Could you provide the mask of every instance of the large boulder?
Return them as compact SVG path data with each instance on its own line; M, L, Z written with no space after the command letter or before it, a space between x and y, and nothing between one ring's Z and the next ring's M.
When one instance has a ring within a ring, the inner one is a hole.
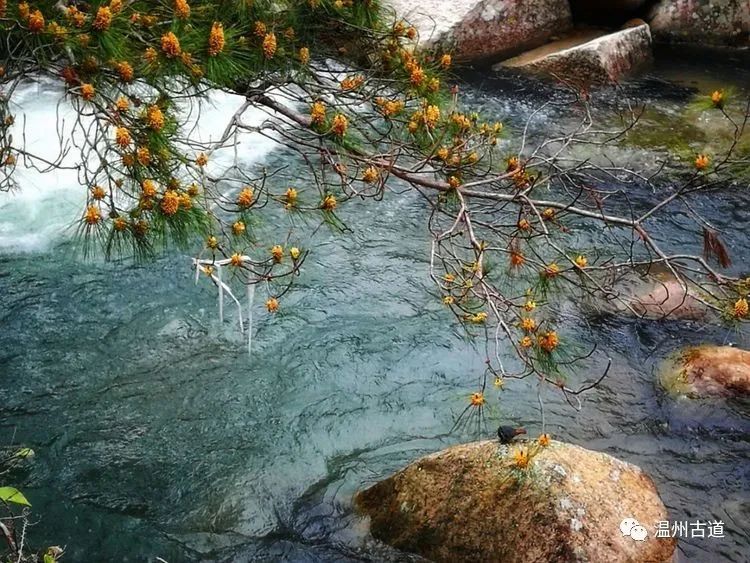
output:
M713 396L750 396L750 352L729 346L702 346L689 348L676 354L667 360L661 371L660 378L663 386L671 392L695 398Z
M370 519L370 529L373 536L399 549L416 553L436 562L479 561L513 563L593 561L610 563L627 562L665 562L671 560L676 542L673 538L655 538L657 522L667 520L667 512L651 479L638 467L601 453L554 441L545 447L534 441L505 446L489 441L461 445L421 458L396 474L357 494L355 502L359 510ZM644 527L648 535L642 542L620 532L625 518L634 519ZM523 452L529 456L528 466L523 469Z
M659 41L691 43L703 45L750 45L750 1L746 0L660 0L651 10L649 20L655 39Z
M508 67L537 72L561 78L570 83L586 86L616 82L650 63L653 59L650 30L647 24L643 23L614 33L583 32L533 50L503 62L493 68Z
M460 61L477 61L500 60L545 43L553 35L565 32L572 26L570 7L566 0L429 0L418 2L411 0L388 0L398 16L407 20L416 27L420 35L420 45L453 50L454 57Z

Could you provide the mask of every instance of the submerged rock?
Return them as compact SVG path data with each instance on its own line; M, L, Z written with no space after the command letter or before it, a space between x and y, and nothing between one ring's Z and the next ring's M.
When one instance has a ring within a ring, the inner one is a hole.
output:
M750 396L750 352L729 346L700 346L686 349L666 361L661 371L660 377L663 387L672 392L696 398L711 396Z
M648 19L655 37L658 41L692 43L703 45L750 45L750 3L746 0L660 0L652 9Z
M406 19L418 29L422 46L436 46L452 50L456 60L467 62L506 58L545 43L554 35L567 31L572 25L570 7L567 0L494 0L429 0L418 2L407 0L388 0L398 17Z
M667 512L651 479L638 467L605 454L554 441L544 448L534 441L503 447L496 442L486 441L455 446L419 459L394 475L357 494L355 502L359 510L370 517L371 535L397 548L416 553L435 561L501 561L506 563L595 561L618 562L665 562L671 560L676 544L675 538L655 538L656 523L667 519ZM635 519L645 529L647 536L642 542L622 534L620 527L625 518ZM522 452L528 455L528 465L524 470Z
M501 63L493 68L509 67L544 73L583 86L616 82L650 63L653 58L650 30L648 24L642 23L614 33L605 33L597 31L585 31L543 46Z
M708 308L703 302L698 299L698 290L686 284L681 284L677 279L668 278L661 280L657 280L633 297L631 303L634 310L643 318L656 319L662 319L667 318L685 320L700 320L707 316Z

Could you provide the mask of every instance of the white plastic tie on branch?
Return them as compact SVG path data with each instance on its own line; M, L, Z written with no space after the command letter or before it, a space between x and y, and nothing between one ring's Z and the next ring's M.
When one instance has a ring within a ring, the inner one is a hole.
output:
M200 271L207 273L211 279L215 282L218 288L218 301L220 322L224 323L224 297L225 293L234 301L238 309L240 332L244 334L245 328L244 323L242 306L239 300L234 294L232 290L222 279L222 267L231 263L229 259L217 260L209 260L193 259L196 269L196 273L195 282L197 283ZM248 321L248 354L251 350L252 338L252 309L254 298L255 288L255 284L248 284L247 289L248 311L247 309ZM247 261L251 259L246 256L242 256L240 260Z

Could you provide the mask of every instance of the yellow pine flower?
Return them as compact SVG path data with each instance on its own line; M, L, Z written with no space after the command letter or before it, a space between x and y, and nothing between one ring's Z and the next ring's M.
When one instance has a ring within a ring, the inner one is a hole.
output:
M475 392L470 397L470 402L471 406L476 407L483 407L486 402L486 400L483 393L479 392Z
M733 310L733 316L738 319L747 317L750 310L748 302L745 298L740 298L734 303Z
M542 213L542 218L545 220L552 220L554 219L556 215L556 211L554 209L550 208L546 208Z
M186 0L175 0L174 4L174 8L175 14L179 19L186 19L190 17L191 12L191 8Z
M18 11L19 15L22 20L28 19L30 15L30 8L28 3L24 1L25 2L20 2L18 5Z
M521 448L514 453L513 459L515 466L521 469L527 468L530 460L529 454L527 448Z
M267 32L267 28L264 22L260 21L256 21L254 24L254 31L255 35L259 37L263 37L265 36Z
M170 31L162 36L161 41L161 48L162 50L168 58L173 58L177 57L182 53L181 48L179 40L175 34Z
M346 117L342 114L336 114L333 118L332 123L331 130L336 136L343 137L346 133L348 126L348 121Z
M709 167L710 161L710 157L704 154L699 154L696 158L694 162L695 168L699 171L705 170Z
M145 59L147 63L152 64L156 62L158 57L158 53L153 47L149 47L145 50L144 55L144 59Z
M449 295L443 297L442 302L447 305L451 305L455 303L455 299L453 296Z
M169 216L176 214L179 209L180 202L179 197L176 191L172 190L167 190L164 195L160 204L160 207L163 213Z
M504 387L504 381L502 377L497 376L494 381L494 385L496 388L503 389Z
M262 46L264 56L268 59L272 58L276 52L277 46L276 35L272 32L265 34L263 41Z
M285 198L287 205L292 206L296 204L298 197L298 193L296 189L290 186L285 193Z
M243 234L246 230L246 226L244 222L239 220L235 222L234 222L232 226L232 230L234 234L234 235L239 236Z
M722 108L724 103L724 95L723 91L716 90L711 95L711 100L715 108Z
M583 255L579 255L575 260L575 265L582 269L588 266L588 259L584 256Z
M274 245L271 249L271 254L273 258L276 263L280 263L282 261L284 254L284 250L282 246L280 245Z
M230 262L232 266L237 267L241 266L243 261L241 255L237 253L233 253L230 258Z
M100 6L97 11L95 18L91 26L98 31L106 31L111 26L112 20L112 12L110 8L106 6Z
M205 153L201 153L196 157L195 161L196 165L202 167L206 166L208 162L208 158L206 154Z
M533 341L531 337L527 335L522 338L519 343L522 348L529 348L533 346Z
M428 105L424 111L424 118L425 124L429 127L434 127L440 119L440 110L438 106L434 105Z
M127 83L131 82L134 78L134 70L132 66L128 61L122 61L115 64L114 67L119 76L121 80Z
M151 155L149 149L146 147L138 147L136 151L136 157L140 165L144 166L148 166L151 162Z
M480 312L471 316L469 319L472 323L479 324L483 323L487 320L488 314L485 312Z
M206 242L206 246L211 249L216 249L218 246L218 240L216 236L212 235L208 237Z
M128 225L127 221L121 217L116 217L113 222L113 227L115 231L121 232L125 230L127 230L126 229Z
M309 48L305 47L303 47L299 49L299 59L302 65L307 65L309 62L310 57L310 53Z
M311 116L311 123L314 125L320 125L324 123L326 115L326 111L325 104L320 101L315 101L311 106L310 114Z
M122 9L123 6L122 3L123 0L111 0L110 4L110 8L113 14L119 13Z
M115 131L115 140L116 144L122 148L126 148L130 145L131 141L131 136L129 132L126 128L122 127L117 127Z
M362 180L366 183L372 183L376 182L379 178L379 174L378 169L372 166L368 166L363 173Z
M355 75L357 76L347 77L339 83L342 90L347 91L353 90L361 86L364 82L364 77L361 75Z
M101 220L101 213L98 207L92 205L92 206L87 207L86 211L84 215L84 221L89 225L94 225L98 224Z
M337 201L334 195L330 194L325 196L321 205L321 208L326 211L334 211L337 206Z
M448 182L449 186L453 189L457 189L461 184L460 179L453 175L449 177Z
M252 188L246 185L239 193L236 200L237 205L241 208L249 208L252 204L254 200L254 192Z
M520 323L520 327L526 332L533 332L536 328L536 323L534 319L530 317L523 317Z
M83 99L87 101L91 101L94 97L96 93L95 89L93 85L89 83L83 83L80 88L80 94Z
M511 267L520 267L525 263L526 259L522 253L513 250L510 254L510 261Z
M273 313L277 312L279 308L279 303L277 299L272 297L266 301L266 307L268 311L268 312Z
M545 277L552 278L556 277L560 271L560 267L556 263L552 263L546 266L543 273Z
M106 192L104 188L100 186L94 186L91 190L91 195L92 199L99 201L104 199L106 195Z
M151 180L148 179L143 181L141 185L143 196L146 198L150 198L155 196L157 192L155 183Z
M536 303L532 300L527 300L524 305L524 309L528 312L534 311L536 307Z
M7 9L7 0L0 0L0 18L2 18L6 17Z
M148 125L152 130L156 131L160 131L163 127L165 123L165 119L163 114L160 108L156 105L152 105L147 108L146 115L146 121Z
M538 443L541 447L546 447L550 445L551 439L550 435L545 433L540 435L537 441Z
M539 336L538 337L538 342L540 347L548 353L552 353L556 349L559 344L559 337L555 331L549 331Z
M300 256L301 252L299 248L295 247L291 247L289 253L290 255L293 260L297 260Z
M449 68L450 67L452 63L452 59L451 55L446 53L447 54L443 54L440 60L440 65L445 69Z
M214 22L211 29L209 39L209 48L208 50L209 56L214 57L223 52L225 45L225 38L223 24L219 22Z
M28 16L28 26L30 31L34 33L39 33L44 30L45 24L45 20L43 15L40 10L35 10Z

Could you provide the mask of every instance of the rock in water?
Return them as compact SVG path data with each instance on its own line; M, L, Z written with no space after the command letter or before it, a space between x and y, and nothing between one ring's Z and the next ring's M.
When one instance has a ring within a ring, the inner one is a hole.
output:
M667 520L667 513L652 480L638 467L605 454L554 441L546 448L532 442L500 447L494 440L455 446L420 459L394 475L357 494L355 504L364 515L369 516L372 535L396 548L415 553L437 562L485 561L509 563L590 561L595 562L666 562L671 560L676 544L675 538L655 538L657 522ZM625 518L635 519L649 533L645 541L637 541L619 531ZM531 457L525 470L518 467L523 464L522 451Z
M700 346L686 349L667 360L661 371L660 377L663 387L672 392L696 398L711 396L750 396L750 352L729 346Z
M653 59L650 29L646 23L612 33L606 34L594 31L581 31L566 38L546 45L500 63L492 68L508 67L550 75L582 87L617 82L649 64Z
M705 318L708 307L697 298L697 291L687 285L683 285L677 280L673 278L656 281L648 293L634 298L632 304L636 312L644 318L657 319L669 318L687 320L699 320Z
M659 41L690 43L702 45L734 45L743 46L750 45L750 2L746 0L661 0L652 8L649 19L655 38Z
M545 43L551 36L566 32L572 25L570 7L566 0L428 0L417 2L410 0L387 0L398 16L405 19L418 28L421 45L429 47L437 46L451 50L457 60L467 62L506 58Z

